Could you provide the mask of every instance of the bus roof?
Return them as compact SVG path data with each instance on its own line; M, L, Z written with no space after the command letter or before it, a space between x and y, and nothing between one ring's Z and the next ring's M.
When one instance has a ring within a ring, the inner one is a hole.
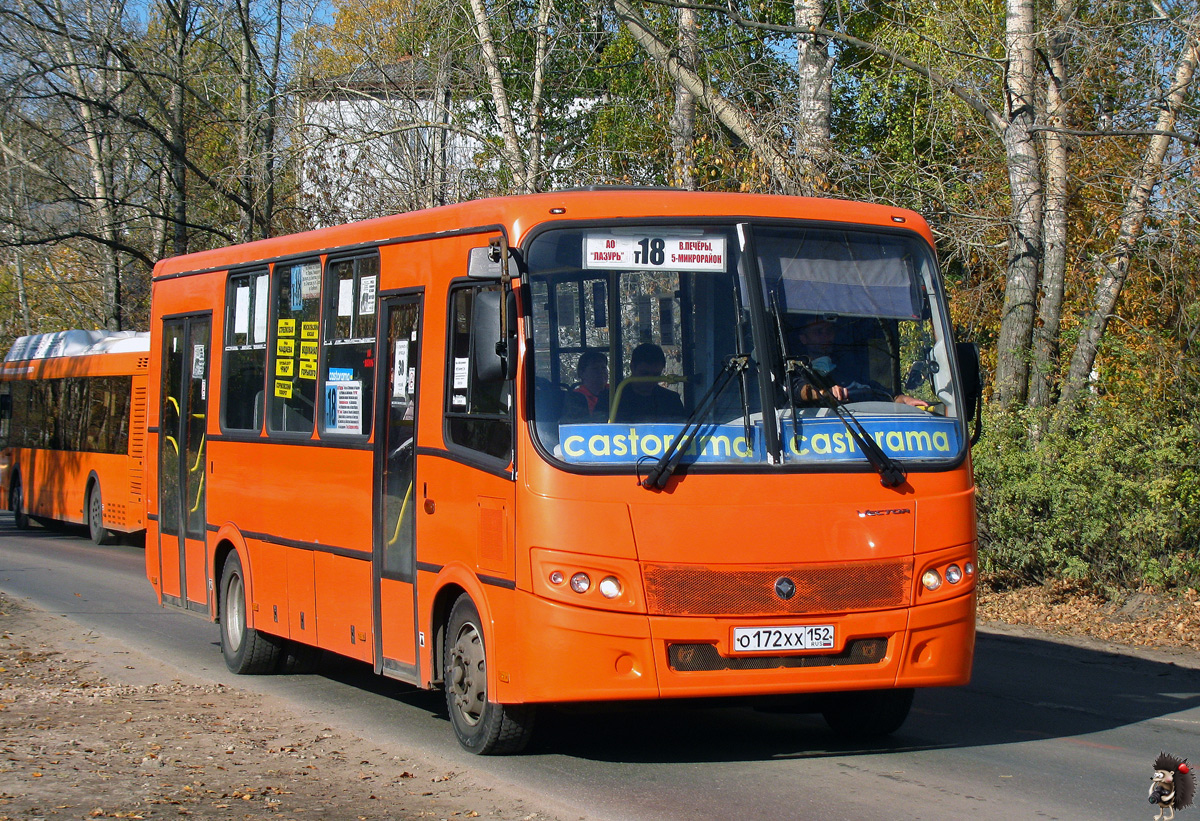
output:
M155 278L205 271L212 271L299 254L326 253L364 243L373 244L415 235L433 236L465 228L505 228L516 245L530 228L545 221L624 218L664 218L684 214L696 215L793 218L907 228L917 232L932 244L933 238L926 222L918 213L889 205L846 200L776 195L685 191L672 189L602 187L475 200L260 240L241 245L222 247L160 260L153 271Z
M129 331L71 330L24 336L17 338L4 362L26 361L65 357L127 352L149 352L149 333Z

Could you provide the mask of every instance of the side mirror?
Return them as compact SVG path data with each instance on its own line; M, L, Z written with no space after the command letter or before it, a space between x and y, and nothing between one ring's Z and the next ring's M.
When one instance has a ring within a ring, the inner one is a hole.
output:
M978 440L981 434L982 378L978 345L971 342L958 342L955 347L959 370L960 381L964 394L964 406L967 419L974 419L974 431L971 436L970 442L973 446Z
M475 295L471 323L473 365L477 377L484 382L495 382L513 379L516 371L517 343L515 329L516 307L515 293L510 290L479 290ZM507 314L507 323L502 321ZM503 329L507 325L507 334Z

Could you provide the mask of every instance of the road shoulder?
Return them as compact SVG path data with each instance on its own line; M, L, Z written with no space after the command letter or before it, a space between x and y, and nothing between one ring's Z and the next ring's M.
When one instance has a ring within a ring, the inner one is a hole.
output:
M508 821L555 818L531 804L439 762L382 748L329 726L298 719L282 703L268 697L193 678L61 617L0 593L0 821L19 818L150 818L275 819L332 818L345 819L490 818Z

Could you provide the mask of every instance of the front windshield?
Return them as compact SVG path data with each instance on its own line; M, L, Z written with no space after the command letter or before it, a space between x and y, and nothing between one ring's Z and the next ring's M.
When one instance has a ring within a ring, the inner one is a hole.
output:
M690 465L805 466L868 464L861 447L830 403L835 396L888 455L905 462L946 462L960 457L964 436L952 372L944 311L930 253L918 238L862 229L815 227L798 222L790 224L594 226L546 230L534 238L526 252L531 304L534 383L529 411L537 440L553 458L572 465L605 465L625 469L660 458L686 430L681 463Z

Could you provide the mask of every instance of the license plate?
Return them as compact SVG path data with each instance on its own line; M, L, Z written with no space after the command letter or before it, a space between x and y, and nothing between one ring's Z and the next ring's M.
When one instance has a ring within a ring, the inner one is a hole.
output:
M733 651L737 653L768 652L825 649L832 649L835 645L835 625L801 625L799 626L767 627L749 627L733 628Z

